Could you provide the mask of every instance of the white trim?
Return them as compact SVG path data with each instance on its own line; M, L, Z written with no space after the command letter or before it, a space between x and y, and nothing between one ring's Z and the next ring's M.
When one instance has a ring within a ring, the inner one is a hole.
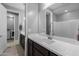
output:
M20 12L18 12L18 40L19 42L17 43L20 43L20 38L19 40L20 34L19 26L20 16Z
M27 56L27 43L28 31L28 18L27 14L28 10L27 12L28 6L28 4L25 4L25 56Z
M14 18L14 45L16 45L15 42L16 44L15 39L15 15Z
M6 10L9 11L10 11L14 13L18 13L19 14L21 12L9 9Z

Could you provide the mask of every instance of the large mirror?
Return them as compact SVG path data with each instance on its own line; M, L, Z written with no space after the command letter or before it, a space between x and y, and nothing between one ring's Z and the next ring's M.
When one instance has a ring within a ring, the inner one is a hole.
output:
M53 15L53 19L52 19L54 24L53 25L52 30L53 28L52 32L54 32L54 35L52 35L56 38L61 38L58 40L61 40L66 41L71 43L72 42L79 40L78 36L79 38L79 31L78 33L79 29L78 31L79 27L79 6L78 8L79 4L79 3L54 3L56 4L52 5L49 7L47 8L50 9L52 11ZM66 38L67 38L67 39L66 40Z

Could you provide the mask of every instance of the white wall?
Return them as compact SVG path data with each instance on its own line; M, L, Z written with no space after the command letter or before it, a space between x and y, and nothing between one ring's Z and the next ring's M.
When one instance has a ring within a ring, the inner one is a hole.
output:
M37 32L42 33L46 33L46 11L42 9L41 10L37 10L41 8L40 7L39 4L35 3L30 3L32 4L28 4L28 15L27 13L28 17L28 32L31 33L39 33Z
M19 17L21 17L19 21L19 26L21 24L22 25L22 29L21 33L25 35L25 13L23 12L21 12Z
M39 13L39 33L46 33L46 11L45 10L41 10Z
M27 13L28 23L28 32L31 33L39 33L37 32L42 33L46 33L46 11L42 9L41 10L37 10L40 8L39 4L35 3L30 3L32 4L28 3L27 5L28 5ZM25 30L25 21L23 19L22 23L23 27L23 33Z
M54 35L64 37L75 39L77 39L78 31L79 26L78 28L79 24L79 11L74 11L72 12L71 12L61 15L56 16L56 19L54 23Z
M15 37L15 40L18 40L18 27L19 19L19 15L14 15L15 17L15 29L14 27L15 31L14 33Z
M7 47L7 15L6 10L7 12L6 8L3 8L5 7L0 4L0 35L3 37L0 37L0 55Z
M37 33L38 31L38 4L36 3L32 3L30 4L29 2L28 7L28 11L27 9L28 13L27 11L28 18L27 16L28 20L28 29L29 33Z

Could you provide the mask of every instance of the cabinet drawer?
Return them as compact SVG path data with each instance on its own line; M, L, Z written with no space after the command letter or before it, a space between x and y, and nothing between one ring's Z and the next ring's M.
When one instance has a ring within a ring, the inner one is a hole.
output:
M34 42L33 43L34 48L35 48L42 54L46 56L48 56L48 50L38 44Z
M32 42L28 37L28 46L27 44L28 52L28 56L32 56L33 50L32 52L33 46L32 47Z

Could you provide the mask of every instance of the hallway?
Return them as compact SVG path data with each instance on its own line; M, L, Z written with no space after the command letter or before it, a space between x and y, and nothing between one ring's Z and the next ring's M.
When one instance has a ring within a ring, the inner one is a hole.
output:
M3 53L2 56L18 56L17 50L15 46L10 46L12 47L8 47Z
M3 52L2 56L24 56L24 51L22 47L20 46L22 45L14 45L14 42L10 41L8 44L8 45L7 49Z

